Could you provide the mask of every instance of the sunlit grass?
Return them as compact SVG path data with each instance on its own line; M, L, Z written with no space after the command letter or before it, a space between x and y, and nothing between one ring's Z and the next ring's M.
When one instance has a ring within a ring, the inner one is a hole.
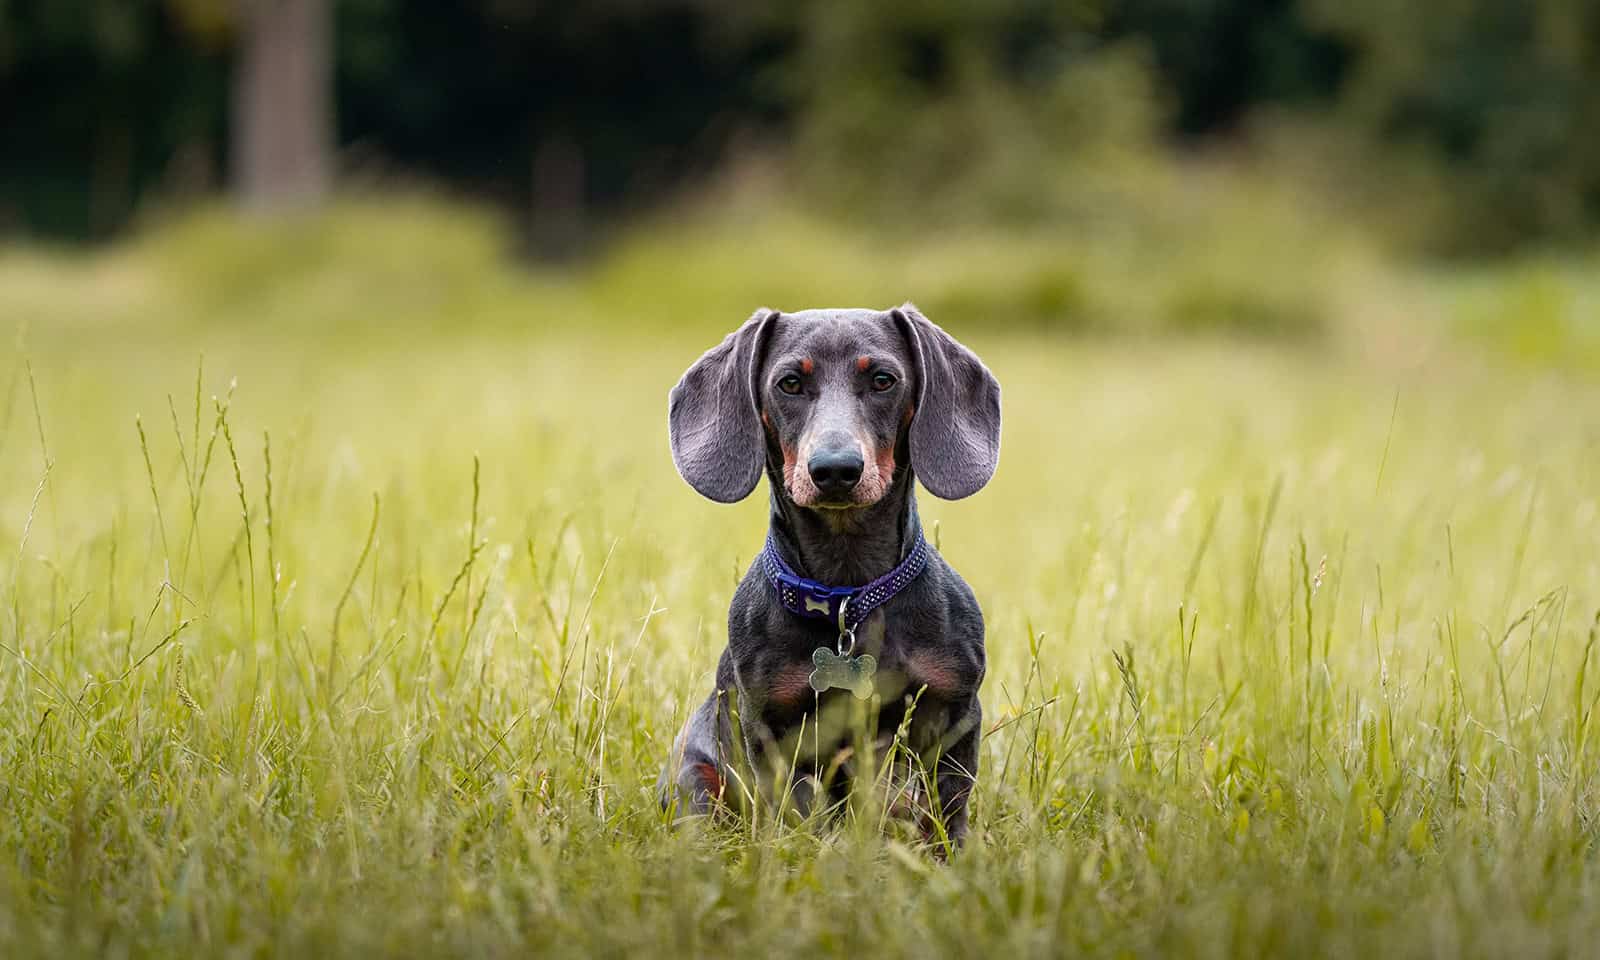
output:
M427 278L430 231L419 225L415 250L377 267L346 247L289 267L270 244L229 278L202 279L207 244L248 244L223 232L190 251L149 251L207 234L164 235L93 262L9 257L0 298L38 308L5 316L0 410L0 954L650 953L1239 955L1585 954L1598 937L1595 614L1600 605L1600 394L1589 384L1439 358L1395 379L1320 348L1073 338L948 321L993 367L1006 387L1006 442L996 482L970 502L920 501L944 553L973 585L990 623L985 742L970 845L948 866L866 822L669 827L652 787L682 717L709 689L731 589L762 541L762 496L732 509L700 501L673 473L663 432L665 391L694 357L760 301L786 307L828 300L828 270L766 296L694 263L727 248L624 252L587 279L499 272L492 253L464 254L461 281ZM819 250L851 295L890 302L867 263Z

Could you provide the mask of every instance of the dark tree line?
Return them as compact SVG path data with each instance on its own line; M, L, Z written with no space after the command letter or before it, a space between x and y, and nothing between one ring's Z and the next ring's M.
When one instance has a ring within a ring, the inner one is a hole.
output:
M1344 124L1376 143L1424 157L1463 212L1463 224L1494 243L1588 236L1600 206L1600 0L1448 0L1400 5L1382 0L881 0L585 0L0 0L0 230L89 240L116 234L149 198L232 188L253 207L315 201L332 175L379 170L415 172L501 202L531 224L561 228L651 200L719 165L742 143L784 144L816 181L869 192L897 177L925 192L942 181L996 175L979 140L1022 132L1041 153L1069 153L1125 113L1146 109L1167 141L1229 137L1264 106ZM1143 101L1130 85L1090 89L1085 68L1126 62L1144 78ZM1020 119L1010 128L986 120L995 107Z

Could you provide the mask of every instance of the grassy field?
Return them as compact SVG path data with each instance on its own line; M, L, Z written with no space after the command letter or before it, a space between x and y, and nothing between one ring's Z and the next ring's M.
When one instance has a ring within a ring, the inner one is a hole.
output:
M497 266L492 232L393 214L266 236L202 218L99 257L11 252L0 263L0 955L825 955L1589 955L1600 940L1599 732L1600 388L1576 376L1485 363L1407 332L1375 308L1314 339L1085 335L980 323L949 302L978 315L1004 279L962 300L950 277L1016 276L1017 252L835 250L809 237L804 270L762 248L641 242L579 275L522 274ZM970 845L946 865L870 819L671 828L656 807L652 784L683 715L708 690L731 590L763 538L764 493L730 509L699 500L673 473L665 438L665 392L689 362L758 304L893 303L910 295L983 355L1006 387L1005 447L996 481L972 501L920 503L942 551L973 585L988 617L987 727Z

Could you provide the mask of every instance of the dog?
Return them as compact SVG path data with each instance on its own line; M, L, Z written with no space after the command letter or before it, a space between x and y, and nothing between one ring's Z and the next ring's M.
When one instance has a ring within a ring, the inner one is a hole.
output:
M1000 384L978 357L908 303L894 309L760 310L691 366L669 394L669 437L674 462L684 481L713 502L732 503L749 496L764 471L772 489L768 541L734 593L713 692L687 719L657 786L663 807L694 816L757 797L785 802L801 813L848 799L853 779L874 776L870 752L896 745L911 770L894 808L913 817L928 841L958 846L968 830L968 799L976 781L982 714L978 694L985 672L984 619L970 588L924 537L916 506L915 481L943 500L966 498L986 486L998 466L1001 426Z

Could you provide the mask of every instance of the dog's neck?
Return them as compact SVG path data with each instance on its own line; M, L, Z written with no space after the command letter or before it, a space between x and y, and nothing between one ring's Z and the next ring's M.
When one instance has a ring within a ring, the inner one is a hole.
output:
M817 510L796 505L784 492L781 477L768 474L771 491L771 530L786 560L801 575L831 586L863 586L897 566L914 541L918 524L912 471L905 469L898 471L889 491L873 505L843 510Z

